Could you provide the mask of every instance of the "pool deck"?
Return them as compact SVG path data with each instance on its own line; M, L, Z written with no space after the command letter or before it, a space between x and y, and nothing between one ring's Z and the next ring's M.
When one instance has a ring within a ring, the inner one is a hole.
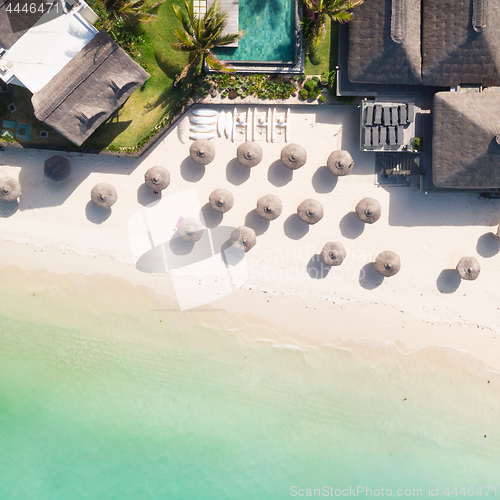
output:
M221 0L221 10L228 14L226 25L223 31L223 35L237 33L239 30L239 0ZM227 45L224 47L238 47L238 41L234 41L236 42ZM207 0L207 8L210 8L214 0Z

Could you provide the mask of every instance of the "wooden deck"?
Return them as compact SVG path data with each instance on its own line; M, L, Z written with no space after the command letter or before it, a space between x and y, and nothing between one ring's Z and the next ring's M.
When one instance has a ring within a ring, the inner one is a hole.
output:
M239 0L221 0L221 10L228 14L226 26L222 34L236 34L239 30ZM238 47L238 40L232 44L225 46L228 47ZM207 9L210 7L214 0L207 0ZM200 3L204 3L201 0Z

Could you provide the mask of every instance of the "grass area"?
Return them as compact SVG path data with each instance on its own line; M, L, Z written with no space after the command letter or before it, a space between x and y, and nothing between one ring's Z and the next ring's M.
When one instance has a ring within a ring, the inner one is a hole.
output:
M306 54L304 74L308 75L321 75L322 73L331 71L336 68L338 60L338 23L328 20L326 24L326 30L323 38L319 44L317 49L316 58L312 61Z

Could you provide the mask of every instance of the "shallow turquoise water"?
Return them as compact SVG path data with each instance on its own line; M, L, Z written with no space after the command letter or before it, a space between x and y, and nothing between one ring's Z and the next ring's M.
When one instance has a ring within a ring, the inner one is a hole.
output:
M294 57L295 0L239 0L239 29L245 31L245 37L239 41L238 48L220 48L213 51L222 59L236 61L271 61L288 62L293 61Z
M171 313L137 300L137 312L130 303L111 303L99 310L100 296L90 305L83 294L61 292L73 309L68 317L61 299L37 289L36 297L28 292L12 302L20 304L32 298L22 321L5 314L0 319L0 499L49 499L282 499L309 488L323 493L348 488L390 489L395 497L398 489L421 489L427 499L429 488L463 487L496 486L500 496L499 380L494 373L460 371L461 356L438 350L404 356L386 345L298 348L250 338L251 330L204 326L205 320L194 313ZM55 321L29 321L39 296L42 313Z

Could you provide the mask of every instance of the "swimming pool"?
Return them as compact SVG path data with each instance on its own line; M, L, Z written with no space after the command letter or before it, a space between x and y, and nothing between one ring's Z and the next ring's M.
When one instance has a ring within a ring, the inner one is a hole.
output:
M293 63L296 58L295 42L296 38L296 0L239 0L239 29L245 31L245 35L236 48L223 47L213 50L220 59L232 61L258 62Z

